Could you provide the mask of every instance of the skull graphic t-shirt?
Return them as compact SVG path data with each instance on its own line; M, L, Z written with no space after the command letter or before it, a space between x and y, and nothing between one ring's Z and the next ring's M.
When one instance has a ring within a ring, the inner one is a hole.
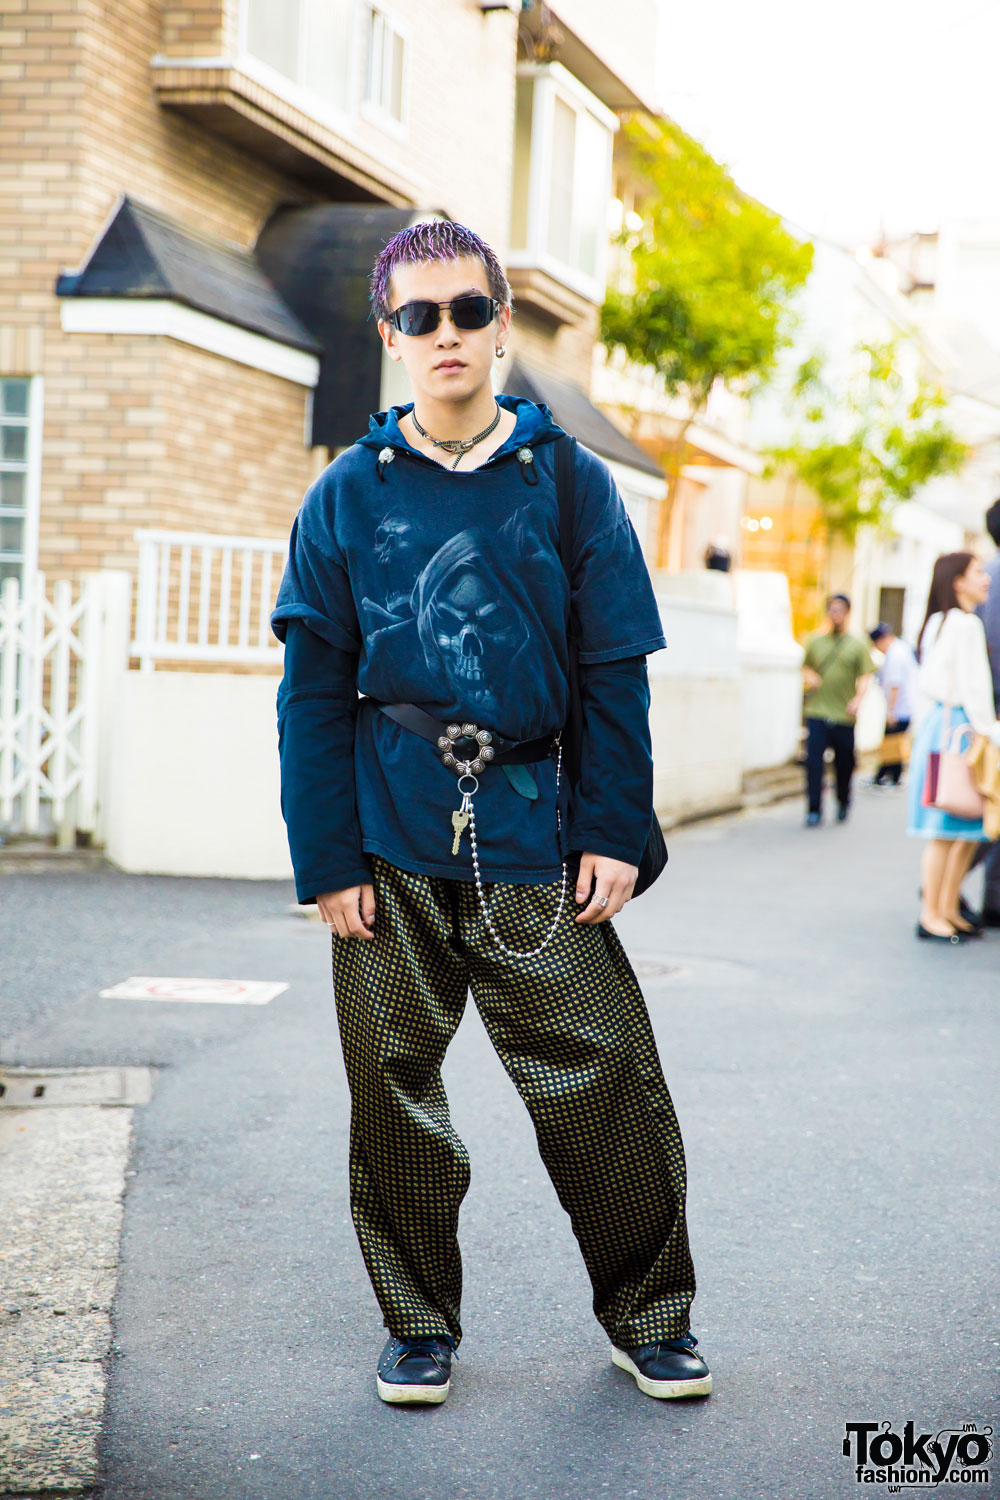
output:
M329 660L353 666L354 728L349 767L344 746L331 740L328 775L348 795L362 847L409 871L472 880L473 866L468 834L453 854L453 813L460 805L456 773L443 765L439 748L382 713L377 703L414 703L446 723L473 723L509 741L527 740L553 733L564 723L568 699L566 623L571 606L579 629L581 666L647 654L664 646L658 610L639 542L607 466L593 452L578 446L570 575L558 555L559 520L551 445L562 433L546 408L522 399L500 396L518 420L509 440L478 470L453 471L410 448L398 426L407 406L374 415L368 435L340 454L309 489L293 525L288 560L271 621L282 640L290 620L300 620L332 650ZM537 882L558 879L567 849L565 775L557 793L555 757L531 764L526 793L500 766L487 764L474 797L478 857L483 880Z

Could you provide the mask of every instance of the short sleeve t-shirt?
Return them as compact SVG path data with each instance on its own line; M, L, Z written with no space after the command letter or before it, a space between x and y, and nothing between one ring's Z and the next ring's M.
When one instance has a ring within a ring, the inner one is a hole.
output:
M894 721L908 722L912 719L916 706L916 691L918 667L913 651L905 641L897 637L887 649L884 661L879 673L879 682L888 700L890 689L897 688L894 710Z
M577 621L582 665L649 653L665 646L659 613L640 545L608 468L596 455L578 445L570 579L560 560L552 442L562 434L546 408L519 398L499 397L518 419L510 439L478 470L452 471L410 448L397 425L408 405L374 416L369 434L338 457L308 491L292 529L289 557L271 623L280 639L288 619L299 618L330 644L358 654L358 690L376 701L415 703L445 722L469 720L517 742L552 733L564 722L568 697L566 623L571 602ZM387 717L366 697L359 703L354 750L356 798L363 848L413 872L473 880L469 837L452 856L452 813L459 805L456 774L442 765L438 748ZM538 882L559 879L565 849L565 775L560 790L562 833L556 827L555 760L532 765L539 797L520 796L498 766L487 766L475 796L479 864L483 880Z
M853 724L854 718L846 709L856 692L859 678L875 671L870 649L858 638L850 635L822 632L811 637L807 644L803 665L819 673L822 679L820 687L806 693L804 716L844 724Z

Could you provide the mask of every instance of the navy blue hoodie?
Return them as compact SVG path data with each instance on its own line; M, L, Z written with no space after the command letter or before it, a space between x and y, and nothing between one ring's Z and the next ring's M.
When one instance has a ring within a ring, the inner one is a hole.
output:
M409 447L397 424L410 405L372 416L368 434L340 455L308 490L292 528L289 557L271 623L286 646L285 674L278 695L282 801L300 902L371 880L367 851L411 872L473 880L469 833L452 856L452 813L460 804L455 773L442 765L438 748L391 720L363 697L416 703L446 722L470 720L515 741L557 731L565 717L568 692L566 622L571 604L578 624L585 729L583 774L572 802L564 773L560 785L561 833L556 828L555 758L530 766L538 796L518 792L500 766L487 765L474 799L481 876L484 881L540 883L560 879L562 858L587 850L637 864L648 832L653 787L645 654L666 645L640 545L606 464L580 444L577 449L571 585L560 561L552 441L562 433L546 407L500 395L517 420L512 436L479 469L453 472Z

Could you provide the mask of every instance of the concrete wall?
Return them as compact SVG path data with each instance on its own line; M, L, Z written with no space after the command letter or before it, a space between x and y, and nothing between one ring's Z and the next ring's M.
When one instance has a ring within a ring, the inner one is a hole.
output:
M275 719L276 677L216 672L122 672L112 695L115 705L103 776L101 831L111 860L127 871L178 875L287 878L290 866L280 806ZM788 611L787 582L779 575L749 575L749 584L730 575L705 572L657 576L657 601L668 646L648 658L654 767L654 804L663 824L739 806L744 771L785 763L796 748L801 711L800 650L780 626Z
M650 718L654 761L654 807L666 826L692 815L738 806L742 783L737 615L732 603L719 598L711 575L658 575L657 600L668 648L648 657L651 698ZM714 575L722 583L725 575Z
M214 673L128 672L122 674L108 752L107 781L103 798L107 853L112 862L130 873L282 879L292 874L280 809L275 698L279 679Z
M793 636L789 583L785 574L774 572L739 571L733 575L733 588L738 610L741 713L741 761L744 772L780 766L793 758L799 745L802 713L801 664L804 652Z

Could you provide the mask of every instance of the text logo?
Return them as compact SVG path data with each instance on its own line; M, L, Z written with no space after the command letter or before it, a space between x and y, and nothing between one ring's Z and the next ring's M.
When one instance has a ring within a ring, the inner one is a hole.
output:
M989 1484L993 1431L991 1427L968 1422L959 1428L941 1430L936 1433L916 1432L914 1420L907 1420L900 1435L889 1421L845 1423L844 1456L852 1459L857 1483L886 1485L889 1493L919 1488L933 1488L941 1484L976 1486Z

